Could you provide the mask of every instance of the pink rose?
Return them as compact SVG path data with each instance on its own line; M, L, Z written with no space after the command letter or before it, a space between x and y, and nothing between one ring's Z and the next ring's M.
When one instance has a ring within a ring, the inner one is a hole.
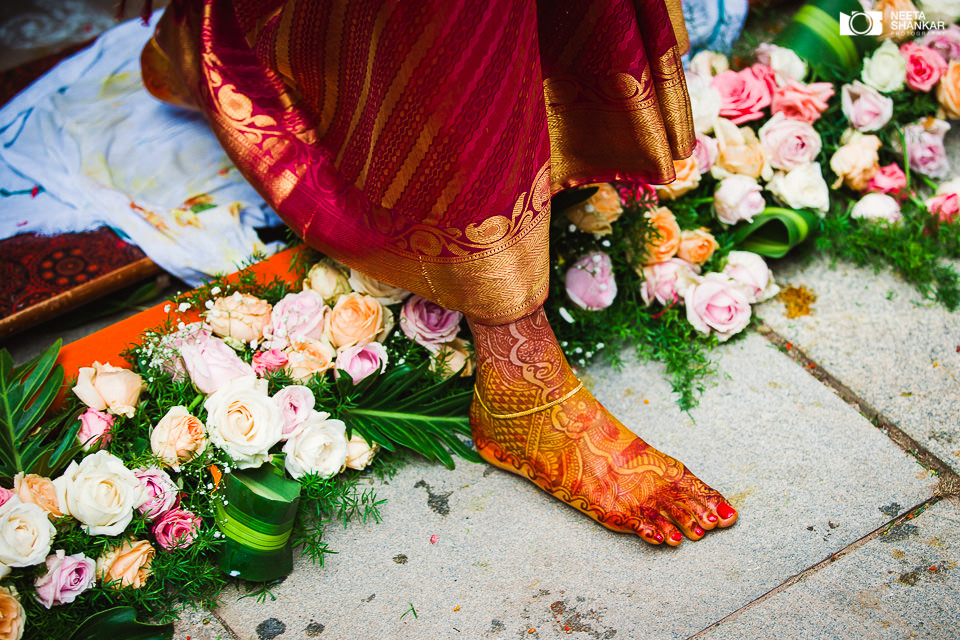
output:
M179 491L177 486L166 472L159 468L153 467L151 468L141 468L134 470L134 475L138 478L140 486L144 488L147 498L138 508L139 512L148 520L153 520L176 505Z
M35 579L36 598L45 608L49 609L53 606L72 603L81 593L94 586L96 578L95 570L96 566L95 561L80 553L67 556L64 550L56 550L56 552L46 558L47 572Z
M734 174L722 179L714 195L713 202L717 217L723 223L733 225L743 220L752 221L755 216L763 212L766 203L762 193L762 189L755 179L744 175Z
M721 99L720 116L728 119L737 125L763 117L763 109L771 104L774 71L767 74L763 65L756 65L738 72L728 70L720 73L713 77L710 85L719 92Z
M302 424L311 414L315 405L315 397L313 393L308 387L301 385L290 385L277 392L272 398L280 409L283 419L282 440L286 440L294 435Z
M880 193L868 193L859 200L853 207L851 211L851 217L857 219L883 220L889 223L895 223L901 220L902 216L900 206L896 199L886 194Z
M917 41L920 45L926 46L938 52L948 62L955 59L960 59L960 26L953 24L942 30L932 30L925 33L924 36Z
M642 270L643 282L641 286L641 298L648 307L654 300L664 305L670 304L682 298L683 294L687 288L696 282L699 267L691 264L679 258L672 258L667 261L645 266Z
M891 118L893 113L893 100L883 95L875 89L857 80L851 83L843 85L841 89L841 105L843 113L854 129L865 132L877 131L885 126Z
M152 532L158 544L164 549L168 551L179 548L187 548L192 544L202 522L198 516L186 510L176 508L168 511L155 520L152 526Z
M727 262L722 271L744 294L749 303L761 302L779 293L779 287L774 283L773 276L762 257L755 253L746 251L731 251L727 257Z
M926 200L926 204L929 212L933 215L937 217L940 222L949 223L954 222L960 210L960 196L955 193L944 193L934 196Z
M2 506L8 502L15 494L11 489L0 487L0 506Z
M571 301L582 309L599 310L609 307L617 295L617 287L614 278L612 261L608 254L600 252L592 252L581 257L566 271L565 282L566 292Z
M933 49L913 42L908 42L900 45L900 52L906 61L906 83L909 88L916 91L929 92L939 80L947 68L947 62L941 54Z
M80 417L81 423L81 427L78 433L78 440L83 446L84 451L88 451L94 447L101 447L107 445L111 439L110 433L116 417L106 413L89 407Z
M335 377L339 377L339 372L342 371L350 376L355 384L377 371L382 373L386 367L388 358L386 349L382 344L374 342L363 345L357 345L350 347L341 347L338 351L334 373Z
M821 115L828 107L828 99L834 95L833 85L829 82L822 82L807 84L803 84L791 79L786 79L783 84L774 90L771 102L771 113L783 113L787 118L812 123L819 119Z
M895 163L888 164L890 165L881 166L878 170L870 179L867 184L867 191L869 192L889 194L898 197L902 197L906 196L905 190L906 186L906 176L903 170Z
M930 177L935 178L945 178L949 172L950 167L944 144L944 136L951 126L945 121L934 118L927 118L918 122L904 127L904 133L909 159L910 168Z
M788 119L782 112L776 114L759 129L759 136L761 143L767 152L770 165L774 168L788 171L814 161L821 150L822 145L820 136L809 122Z
M716 140L708 135L696 132L696 144L693 154L696 160L697 168L701 174L708 172L718 157L718 144Z
M721 342L725 341L742 330L750 323L751 309L746 296L736 283L724 274L709 273L698 283L688 288L684 295L688 320L697 331L706 334L714 333Z
M428 348L437 348L444 343L454 339L459 331L460 323L463 316L460 312L446 309L415 294L407 299L400 311L400 326L405 335L419 344Z
M235 378L255 375L251 366L241 360L235 351L220 339L212 336L207 332L196 332L191 339L180 340L176 345L191 380L198 390L205 394L212 394L224 383Z
M284 352L276 348L255 353L252 359L252 368L258 377L264 377L267 373L279 370L284 368L288 362L288 357Z
M283 349L293 342L298 342L308 338L320 339L323 335L330 308L326 306L322 297L311 289L299 292L287 294L273 308L269 323L263 328L263 335L269 347Z

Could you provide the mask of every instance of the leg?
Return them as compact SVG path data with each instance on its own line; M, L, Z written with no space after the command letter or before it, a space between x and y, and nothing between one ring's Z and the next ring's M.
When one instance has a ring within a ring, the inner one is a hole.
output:
M566 361L541 307L532 314L512 324L493 326L471 323L477 359L477 389L470 415L475 442L480 455L491 464L527 477L541 488L615 531L633 531L650 543L678 545L684 536L696 540L715 527L729 527L737 518L737 513L720 494L699 480L683 464L653 448L629 431L582 387Z

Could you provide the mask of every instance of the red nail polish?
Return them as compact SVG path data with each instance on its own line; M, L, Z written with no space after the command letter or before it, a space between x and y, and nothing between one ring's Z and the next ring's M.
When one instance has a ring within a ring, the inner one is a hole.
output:
M716 509L718 515L723 519L727 519L733 516L735 513L734 509L726 503L721 503Z
M663 536L661 534L657 533L654 535L654 539L658 542L663 542L664 540Z
M705 519L709 522L715 522L717 521L717 517L715 515L711 514L707 514Z
M693 530L693 533L698 536L702 536L705 533L703 529L699 526L695 526Z
M671 538L675 541L681 541L683 537L681 533L679 532L675 532L671 534Z

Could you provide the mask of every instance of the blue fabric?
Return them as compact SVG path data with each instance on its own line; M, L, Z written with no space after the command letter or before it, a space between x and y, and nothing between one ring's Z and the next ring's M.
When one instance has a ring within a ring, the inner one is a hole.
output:
M707 50L729 53L733 44L739 36L745 22L749 8L748 0L682 0L683 12L691 45L690 51L685 58L685 61L700 51Z

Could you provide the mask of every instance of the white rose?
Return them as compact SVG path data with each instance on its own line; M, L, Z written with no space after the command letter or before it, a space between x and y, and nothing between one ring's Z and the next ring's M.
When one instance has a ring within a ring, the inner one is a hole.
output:
M326 304L331 304L341 295L351 293L351 288L345 273L330 260L322 260L311 267L303 283L303 290L312 290L321 296Z
M927 21L942 21L948 23L956 22L960 16L960 0L922 0L918 3Z
M346 466L351 469L362 470L366 468L373 460L380 447L376 442L371 446L367 442L360 434L354 433L347 443Z
M280 408L267 394L267 380L246 376L229 380L205 400L204 406L208 413L207 430L210 442L227 453L236 463L238 468L258 467L269 458L269 449L282 438L284 420Z
M793 79L799 82L803 82L808 70L807 63L792 50L769 43L761 43L756 50L757 61L767 65L779 74Z
M732 225L742 220L752 221L754 216L759 215L766 206L761 187L755 179L741 174L732 174L721 181L714 195L714 205L718 219L723 223Z
M867 219L882 220L892 223L896 223L902 219L901 209L899 204L896 199L887 194L877 193L869 193L862 197L854 206L851 212L851 217L858 219Z
M376 280L351 268L349 280L349 284L355 291L372 296L383 305L395 304L401 302L409 296L410 292L401 288L391 286Z
M688 65L690 70L703 76L709 78L729 69L729 61L726 55L718 52L704 50L696 54L690 61Z
M24 567L38 564L44 561L49 553L56 530L48 517L47 512L37 505L10 499L0 510L0 563L8 567Z
M731 279L740 290L746 295L748 302L752 304L766 300L776 295L780 289L774 282L773 276L765 262L758 254L746 251L731 251L727 257L727 263L722 272Z
M90 535L114 536L122 533L132 519L133 511L147 499L148 495L133 471L125 467L121 459L104 450L85 457L79 464L72 462L61 476L53 480L61 511L74 517L84 525L84 530Z
M936 191L937 195L955 193L960 195L960 177L958 177L941 183Z
M287 472L294 478L299 478L309 473L315 473L322 477L330 477L339 473L344 469L347 459L346 426L341 420L329 419L329 413L315 411L301 426L300 430L284 444L283 450L286 454L285 465Z
M779 200L789 207L794 208L810 208L825 214L829 207L829 189L822 175L820 165L816 163L810 163L787 172L777 172L767 185L767 189Z
M721 96L718 90L711 86L709 78L691 71L686 74L686 78L691 104L695 131L702 134L707 134L713 130L714 122L719 116L721 105Z
M861 78L865 84L881 92L886 93L897 91L903 88L906 77L906 60L900 53L897 44L891 40L885 40L871 56L865 59L862 67Z

